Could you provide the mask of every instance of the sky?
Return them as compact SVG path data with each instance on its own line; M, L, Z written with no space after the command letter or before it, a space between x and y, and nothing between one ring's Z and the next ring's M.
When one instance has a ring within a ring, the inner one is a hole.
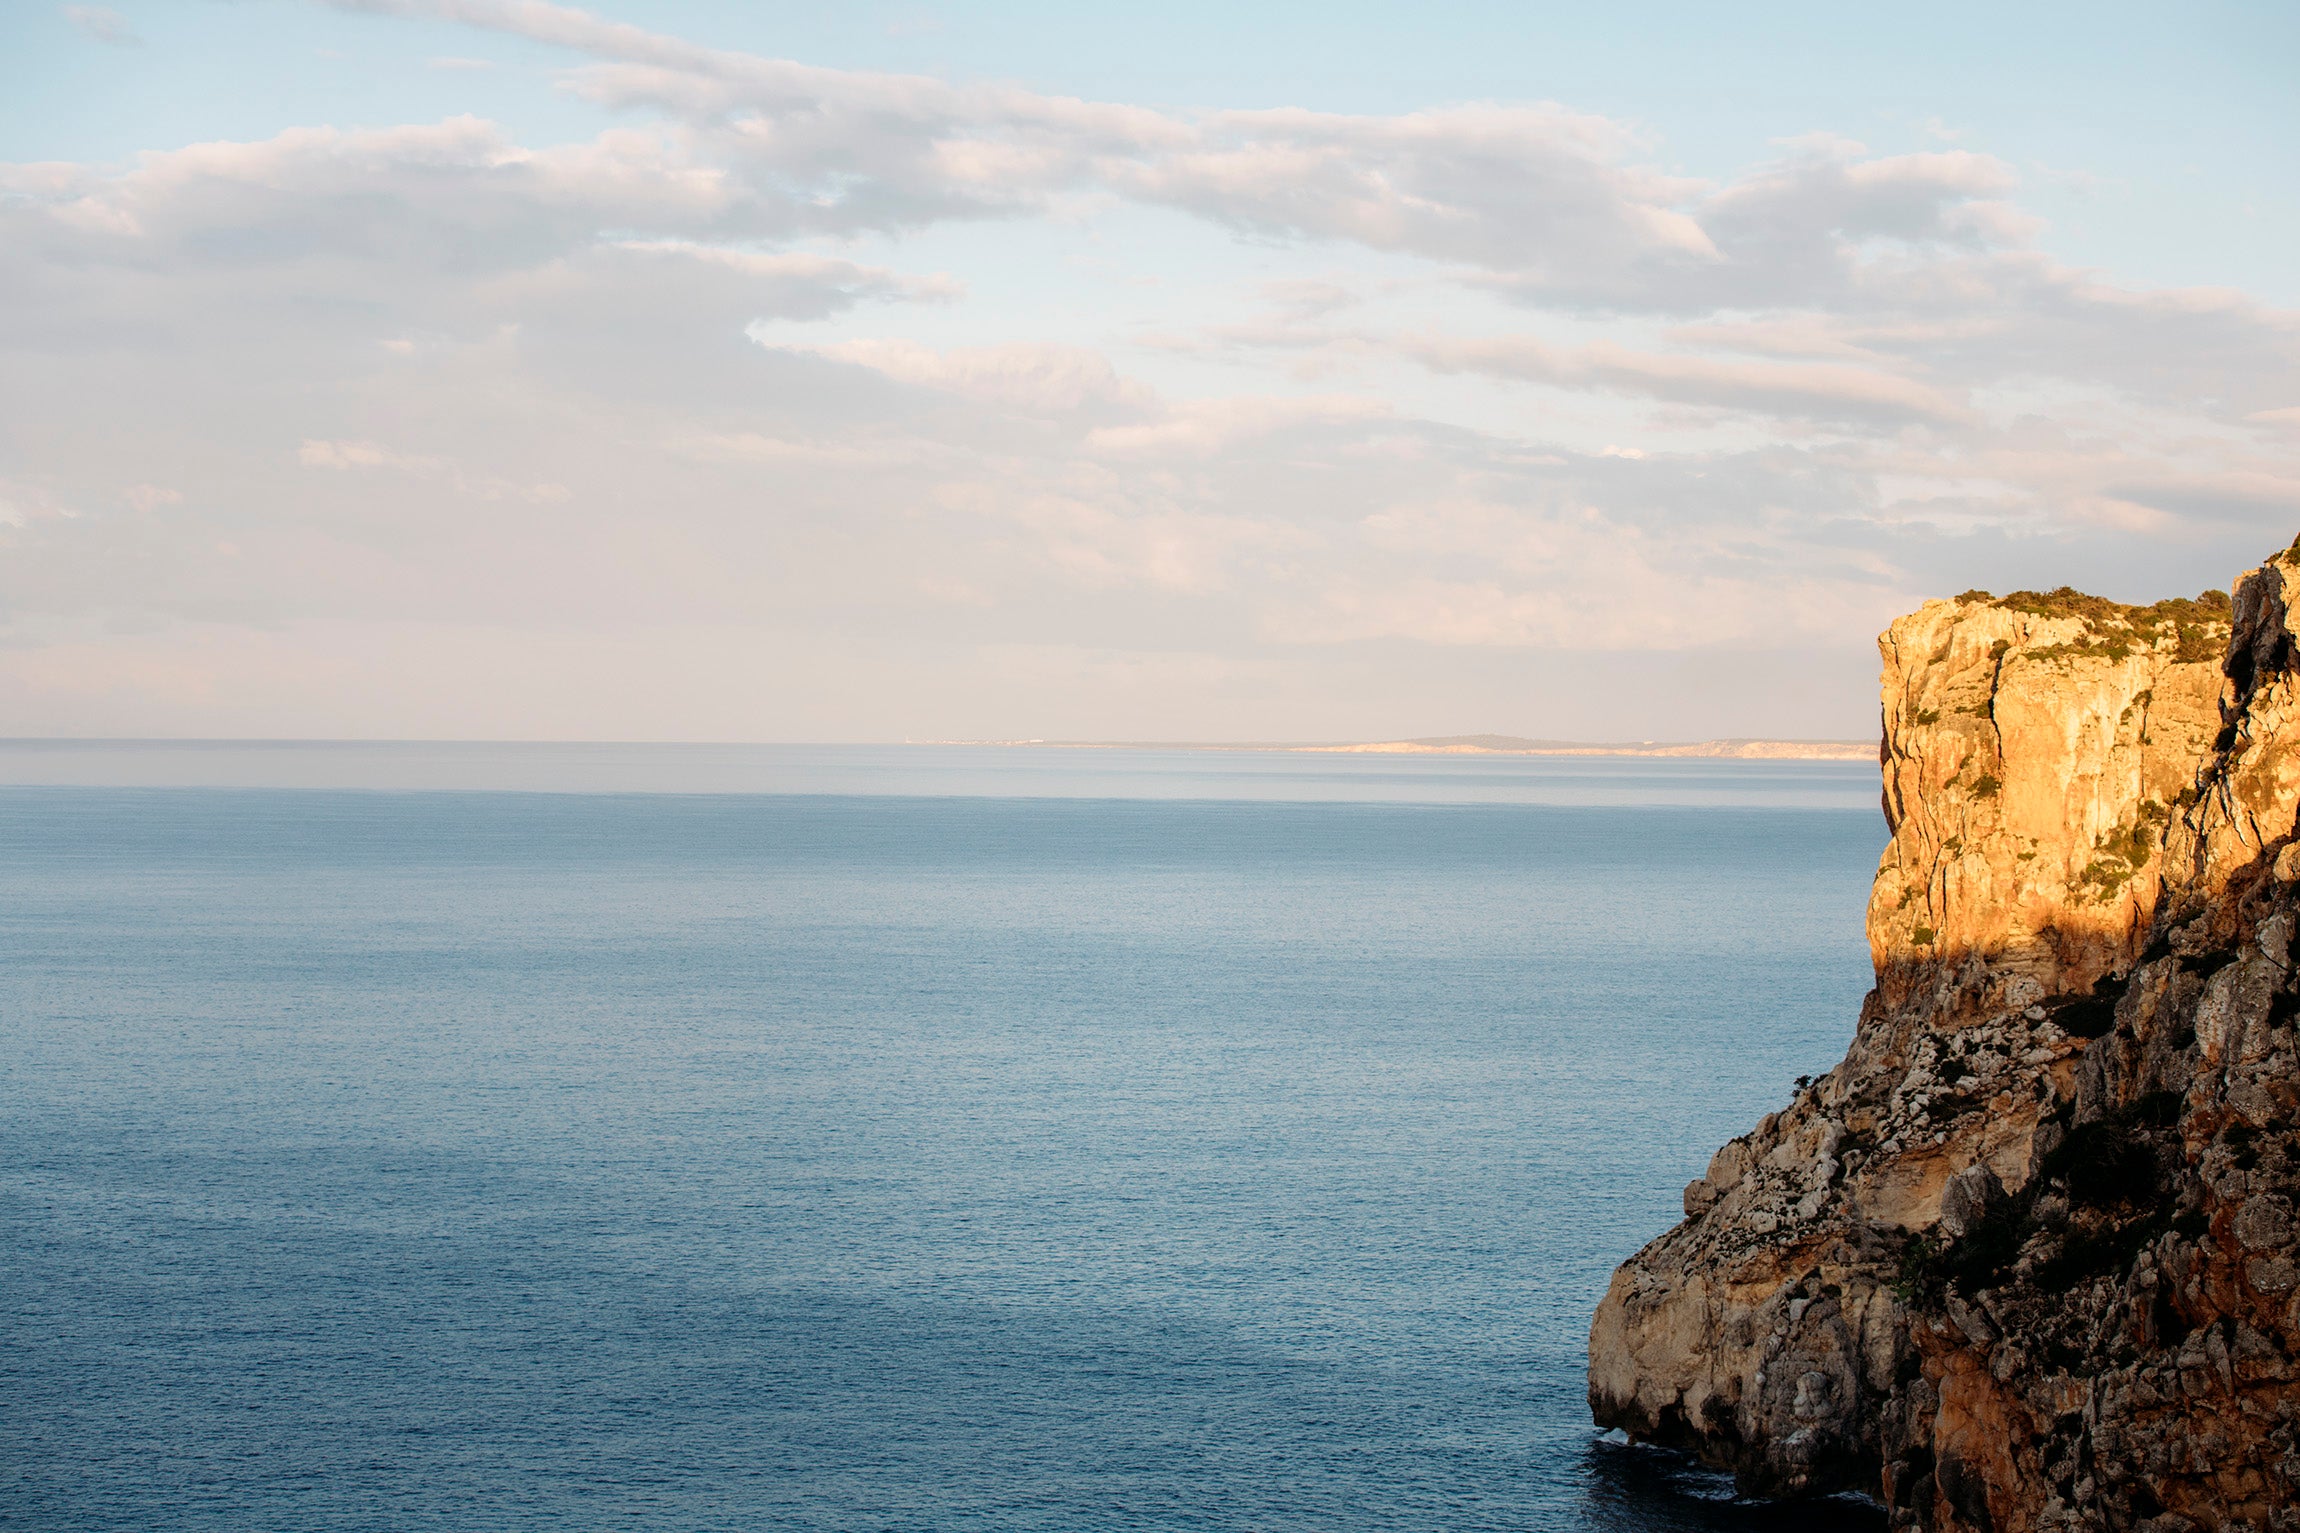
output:
M2300 531L2300 13L2291 5L1218 4L797 4L678 0L587 10L530 0L0 2L0 736L865 741L913 739L1348 740L1487 731L1550 738L1864 737L1876 728L1876 632L1931 596L2071 584L2130 601L2219 587Z

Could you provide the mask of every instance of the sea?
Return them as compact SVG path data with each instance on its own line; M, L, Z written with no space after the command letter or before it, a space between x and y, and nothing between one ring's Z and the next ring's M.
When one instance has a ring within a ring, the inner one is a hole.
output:
M1866 764L1022 748L0 742L0 1528L50 1530L1317 1530L1837 1530L1879 1526L1866 1503L1749 1504L1712 1472L1597 1432L1584 1404L1586 1325L1616 1263L1671 1225L1710 1153L1842 1056L1869 976L1861 914L1884 832Z

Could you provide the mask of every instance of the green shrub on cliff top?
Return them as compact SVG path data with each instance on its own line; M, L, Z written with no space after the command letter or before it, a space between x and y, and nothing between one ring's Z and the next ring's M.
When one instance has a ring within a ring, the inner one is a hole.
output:
M2081 656L2120 661L2128 657L2135 642L2153 648L2169 640L2176 644L2175 661L2189 663L2219 659L2231 604L2225 592L2210 589L2193 598L2168 598L2144 607L2121 604L2064 586L2047 592L2018 591L1992 601L1998 608L2049 619L2078 619L2088 631L2070 643L2040 647L2026 652L2026 658L2037 661Z
M2065 585L2048 592L2017 591L1995 601L1997 607L2047 618L2080 618L2093 623L2121 620L2134 609L2107 599L2083 593Z

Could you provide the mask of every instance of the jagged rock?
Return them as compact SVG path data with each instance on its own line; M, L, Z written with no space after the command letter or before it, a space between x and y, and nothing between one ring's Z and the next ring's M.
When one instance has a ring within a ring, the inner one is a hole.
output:
M1881 1498L1898 1528L1943 1530L2232 1529L2300 1533L2300 988L2292 942L2300 927L2300 681L2286 601L2300 556L2290 552L2239 579L2233 595L2126 608L2066 591L1930 603L1883 635L1885 851L1867 914L1877 978L1845 1061L1717 1155L1684 1197L1686 1220L1622 1265L1591 1324L1589 1389L1597 1422L1731 1467L1745 1492L1785 1496L1856 1488Z
M1992 1215L1999 1213L2006 1201L2006 1189L1985 1161L1976 1161L1948 1181L1942 1197L1939 1225L1944 1238L1961 1240L1983 1229Z

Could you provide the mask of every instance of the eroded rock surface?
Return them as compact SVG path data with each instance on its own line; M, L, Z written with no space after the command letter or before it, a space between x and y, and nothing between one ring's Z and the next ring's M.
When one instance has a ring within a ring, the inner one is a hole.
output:
M1946 1530L2300 1528L2300 994L2292 939L2300 926L2300 685L2286 592L2300 592L2300 555L2288 553L2240 579L2233 597L2128 609L2068 592L1932 602L1884 635L1884 807L1891 830L1867 916L1877 978L1845 1061L1717 1155L1685 1194L1685 1220L1622 1266L1591 1325L1589 1391L1597 1421L1732 1467L1747 1492L1782 1495L1856 1489L1881 1497L1898 1527Z

